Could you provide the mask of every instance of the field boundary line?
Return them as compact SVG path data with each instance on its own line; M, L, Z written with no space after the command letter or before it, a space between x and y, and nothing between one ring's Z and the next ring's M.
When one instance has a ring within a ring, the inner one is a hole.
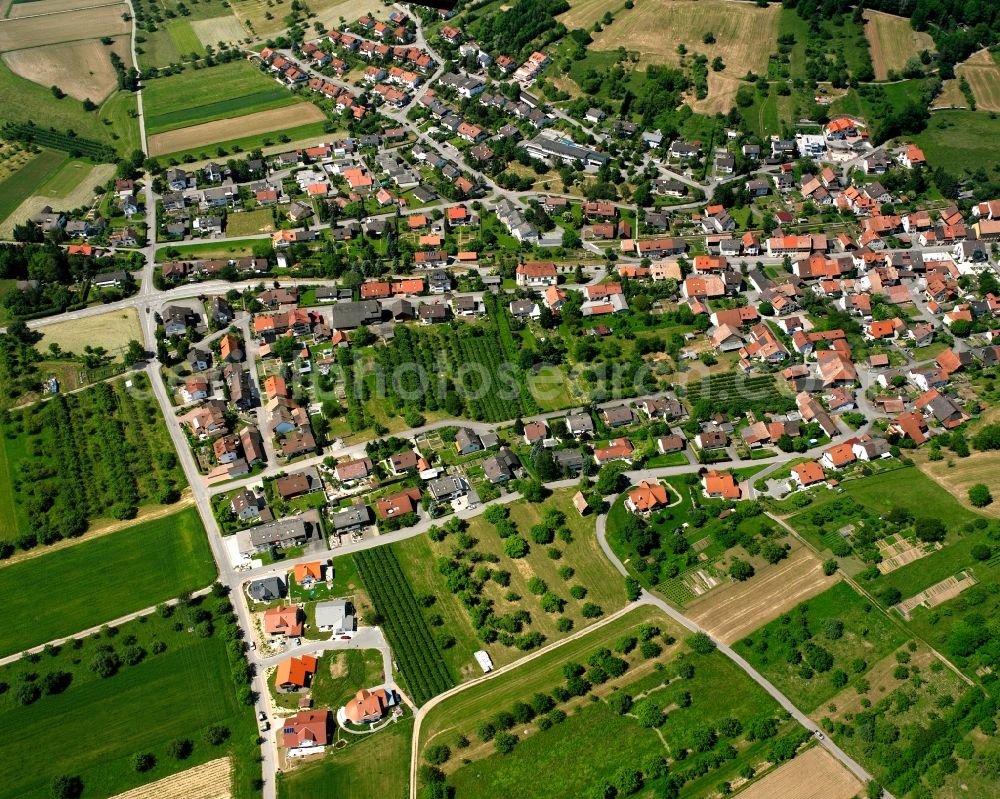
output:
M578 640L590 633L606 626L632 611L649 604L641 600L627 603L622 609L579 631L550 645L537 650L526 656L472 680L458 685L432 698L417 710L414 716L415 722L411 745L409 799L416 799L417 793L416 781L419 756L419 735L422 722L427 713L442 702L466 690L506 674L542 656L557 650L568 643Z
M134 518L120 521L112 521L74 538L65 538L53 544L37 546L29 550L20 552L0 563L0 569L54 552L66 549L164 517L194 506L195 502L190 486L184 488L180 500L169 505L146 505L140 507L140 513L145 508L155 507L154 511ZM77 393L97 384L89 383L65 394ZM114 380L121 376L113 376L99 382Z
M65 9L57 11L44 12L20 17L6 17L0 20L0 25L5 22L11 22L26 19L31 19L62 14L72 13L111 6L126 5L125 0L112 0L114 1L94 4L94 5L71 9ZM8 11L13 8L13 3L8 7ZM32 48L20 48L23 49L34 49ZM61 43L60 41L53 44Z
M118 626L143 616L149 615L156 611L160 604L169 606L173 606L179 603L179 598L173 598L157 605L147 607L118 618L105 622L63 637L52 640L4 657L0 659L0 666L4 666L17 661L30 654L41 654L47 646L58 646L75 639L85 637L99 631L106 626ZM208 595L213 587L209 586L191 593L192 598Z

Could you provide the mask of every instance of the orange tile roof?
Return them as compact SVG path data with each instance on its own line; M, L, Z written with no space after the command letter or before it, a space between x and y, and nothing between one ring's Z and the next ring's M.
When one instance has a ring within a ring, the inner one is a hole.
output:
M704 477L705 492L711 496L720 496L727 499L739 499L741 495L740 488L731 474L727 472L720 473L716 469L707 473Z
M310 655L304 655L300 657L293 656L282 661L278 664L276 672L275 683L278 686L294 685L300 687L306 687L309 677L317 671L317 658Z
M634 507L641 512L646 512L668 504L668 497L666 488L661 483L651 483L643 480L639 485L629 493L629 499Z
M807 486L817 482L821 482L824 478L824 473L822 468L816 461L809 461L795 466L792 470L798 477L800 482L803 486Z
M307 579L312 579L317 581L322 579L322 565L319 561L306 563L296 564L293 571L295 583L301 583Z
M853 452L853 446L850 441L827 448L823 453L829 456L830 461L834 467L839 467L853 462L856 458Z
M282 634L288 637L300 636L303 631L303 623L300 619L297 608L293 607L279 606L264 611L264 632L270 635Z
M594 454L596 459L600 462L610 460L630 457L634 451L634 447L628 438L619 438L611 441L607 447L595 449Z

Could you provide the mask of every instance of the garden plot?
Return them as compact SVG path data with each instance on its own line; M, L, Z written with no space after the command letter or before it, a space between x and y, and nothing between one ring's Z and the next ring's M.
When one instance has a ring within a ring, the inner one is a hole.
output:
M954 598L978 582L971 572L963 571L958 574L941 581L904 601L894 606L906 620L910 620L912 611L916 608L922 606L930 608L944 603Z
M889 538L878 541L878 547L883 559L878 565L879 571L883 574L887 574L899 568L922 558L941 548L940 543L928 544L919 544L915 540L892 534Z

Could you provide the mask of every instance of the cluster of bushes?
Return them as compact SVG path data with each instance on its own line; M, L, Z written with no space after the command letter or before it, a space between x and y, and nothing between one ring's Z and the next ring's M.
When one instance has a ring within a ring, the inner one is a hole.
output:
M994 735L997 729L995 717L1000 707L1000 700L976 687L969 690L960 699L944 694L937 697L935 708L923 717L907 724L903 730L889 719L911 708L913 700L906 688L894 690L872 706L838 722L824 718L824 727L840 737L856 739L865 754L865 759L878 764L886 787L897 796L906 795L919 799L929 799L943 786L945 777L958 769L956 754L964 748L963 759L969 759L972 753L963 738L977 726L985 735ZM933 664L932 668L943 668L943 664Z
M440 557L437 562L437 570L445 579L446 585L466 609L479 639L486 643L496 642L525 651L537 648L546 640L540 632L524 630L531 624L531 615L524 609L505 614L497 614L493 601L483 596L484 587L491 581L507 589L511 581L511 571L495 567L501 559L492 553L482 553L475 549L477 542L467 531L467 523L453 518L443 527L432 528L429 534L433 541L440 543L451 537L454 542L449 555ZM505 553L514 559L529 548L527 541L519 534L505 506L491 506L484 515L505 542ZM572 534L565 525L565 515L557 509L549 509L543 522L533 527L530 534L535 543L545 544L553 542L557 535L565 542L572 541ZM539 598L541 610L555 615L564 611L567 601L552 590L541 578L535 577L527 583L528 590ZM603 614L603 610L593 602L583 602L580 613L586 618L595 618ZM570 586L568 593L574 600L583 601L589 592L583 585ZM556 623L560 632L569 632L573 626L572 620L562 616ZM569 581L575 574L573 567L563 566L557 571L563 580ZM505 598L514 603L521 598L515 591L509 589ZM425 607L433 605L434 597L427 597ZM550 555L561 553L554 547L550 547Z
M793 611L779 617L777 629L772 630L767 627L744 639L742 644L753 651L761 664L785 663L802 679L811 680L816 675L827 675L832 684L838 689L844 687L850 680L849 673L841 669L834 670L835 659L828 649L823 646L823 641L837 641L844 636L844 624L840 619L834 618L825 619L815 630L808 616L809 609L807 604L802 604ZM853 674L863 674L869 666L863 658L857 657L848 665ZM866 637L868 628L862 628L859 635ZM865 605L866 612L870 612L872 605Z

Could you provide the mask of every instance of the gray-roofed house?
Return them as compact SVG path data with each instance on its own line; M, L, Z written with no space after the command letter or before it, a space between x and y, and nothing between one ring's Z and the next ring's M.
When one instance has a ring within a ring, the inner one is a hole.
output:
M247 590L248 594L253 601L260 602L269 602L278 600L284 597L286 592L284 583L280 577L276 576L271 576L251 582Z
M457 476L450 475L431 480L427 486L429 492L434 500L438 502L443 502L451 500L466 494L468 490L468 484L461 478Z
M369 508L364 503L359 503L332 514L331 519L334 532L341 535L355 532L371 524L371 517Z
M515 472L520 465L518 458L509 447L502 447L496 454L484 460L482 466L485 476L494 484L506 482L515 476Z
M602 414L605 424L611 428L630 425L636 421L636 416L633 410L629 407L625 405L605 409Z
M583 470L585 462L583 455L578 449L563 449L561 450L556 450L552 453L554 459L564 473L573 476L578 474Z
M594 432L594 423L589 413L584 412L568 415L565 420L567 429L574 437L578 438L585 435L592 435Z
M478 435L471 428L460 428L456 434L455 443L456 451L461 455L471 454L482 449L482 443Z
M237 537L237 549L241 555L248 558L274 547L284 548L305 544L309 539L322 537L322 530L318 510L310 510L300 515L286 518L238 532Z
M382 313L379 303L374 300L365 300L356 302L344 302L334 305L330 310L330 327L340 330L347 329L354 329L367 324L371 324L381 321Z
M317 603L315 610L315 619L317 628L322 631L332 633L336 636L351 635L356 631L356 623L353 607L349 601L342 599L336 599Z

